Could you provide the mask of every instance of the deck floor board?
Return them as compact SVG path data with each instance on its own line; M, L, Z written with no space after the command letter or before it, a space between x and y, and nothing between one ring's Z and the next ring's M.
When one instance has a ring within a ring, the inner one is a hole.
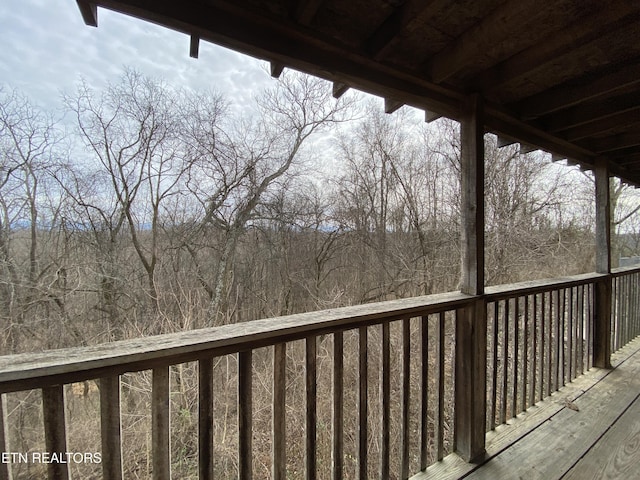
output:
M580 410L576 410L568 407L563 408L528 434L466 477L471 480L504 480L517 478L550 480L563 478L568 471L585 457L589 457L600 441L606 438L606 433L636 401L640 392L640 353L637 352L594 385L586 393L575 400L572 405ZM613 451L611 446L601 443L600 451L608 456Z
M487 435L487 459L480 465L467 464L454 454L431 466L426 471L414 476L412 480L437 479L509 480L514 479L560 479L564 480L640 478L640 339L636 339L612 357L613 370L594 369L519 416Z

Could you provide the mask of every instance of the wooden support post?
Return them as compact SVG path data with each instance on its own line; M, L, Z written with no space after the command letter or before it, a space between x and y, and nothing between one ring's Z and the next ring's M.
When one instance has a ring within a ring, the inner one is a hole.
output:
M593 343L593 365L602 368L610 368L611 344L611 313L612 291L611 262L611 217L609 177L608 165L604 159L597 159L594 171L595 175L596 213L596 272L608 275L595 283L595 300Z
M455 401L455 448L458 454L467 461L475 461L483 457L485 452L486 410L486 346L487 342L486 305L483 297L484 291L484 133L482 99L476 95L469 98L461 124L461 175L462 251L461 292L478 297L469 307L457 311L456 326Z

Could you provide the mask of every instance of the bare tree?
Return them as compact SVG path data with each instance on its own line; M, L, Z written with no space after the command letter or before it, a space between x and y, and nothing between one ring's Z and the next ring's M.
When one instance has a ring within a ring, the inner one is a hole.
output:
M324 81L300 74L285 73L275 86L258 99L258 108L251 119L243 119L227 129L227 133L196 130L190 134L193 151L199 158L199 169L194 169L189 186L201 203L202 213L195 235L200 235L211 227L221 232L219 258L214 276L202 279L211 295L210 317L227 322L227 298L238 240L245 229L261 217L260 206L282 185L279 181L304 159L303 147L314 135L347 118L349 103L345 100L333 100L329 85ZM210 105L199 103L191 107L197 111L188 114L203 118L218 111Z

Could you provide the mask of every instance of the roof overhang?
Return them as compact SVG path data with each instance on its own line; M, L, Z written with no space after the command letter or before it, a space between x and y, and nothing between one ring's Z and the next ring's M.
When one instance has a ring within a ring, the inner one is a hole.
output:
M611 172L628 183L640 186L640 2L588 0L558 0L550 3L533 0L471 0L452 2L445 0L239 0L180 0L100 0L95 2L77 1L86 24L97 26L97 5L177 30L191 36L191 56L197 56L199 40L206 40L269 61L276 76L285 66L333 81L336 96L352 87L385 98L391 106L405 104L426 110L428 120L442 116L458 119L470 94L483 97L486 130L502 137L551 152L555 158L566 158L588 169L600 158L606 159Z

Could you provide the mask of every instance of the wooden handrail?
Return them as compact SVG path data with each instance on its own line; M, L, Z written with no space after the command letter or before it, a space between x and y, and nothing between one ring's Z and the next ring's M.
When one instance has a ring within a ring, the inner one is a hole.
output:
M70 348L34 353L0 356L0 393L16 391L87 380L192 361L208 357L225 355L304 338L378 324L383 322L455 309L470 302L474 297L456 292L440 294L311 312L204 329L120 341L92 346Z

